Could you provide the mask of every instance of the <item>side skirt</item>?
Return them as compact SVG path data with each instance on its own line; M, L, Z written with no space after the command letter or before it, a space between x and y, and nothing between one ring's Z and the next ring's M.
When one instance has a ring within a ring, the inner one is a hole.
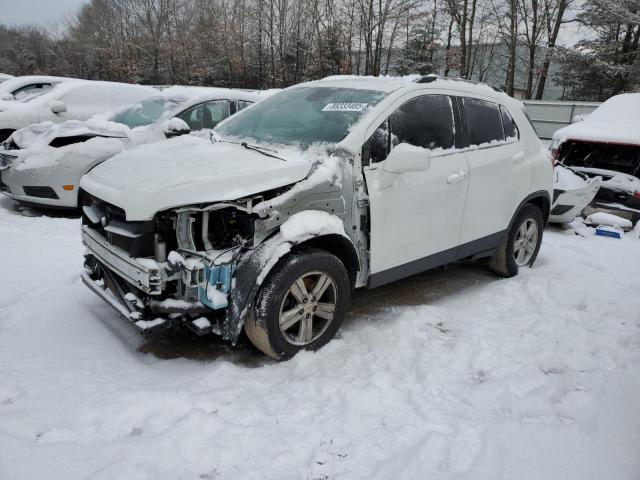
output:
M496 251L507 231L504 230L450 249L379 272L371 275L366 288L374 288L441 266L454 261L470 257L477 258L482 258L492 256Z

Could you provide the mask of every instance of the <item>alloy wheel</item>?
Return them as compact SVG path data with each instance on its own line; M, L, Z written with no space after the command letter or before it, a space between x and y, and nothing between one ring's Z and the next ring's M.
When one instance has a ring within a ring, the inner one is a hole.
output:
M307 272L295 280L288 289L282 301L279 314L279 325L281 333L288 342L294 345L303 346L310 344L322 335L332 322L335 313L337 302L337 289L334 281L328 274L319 271Z
M529 263L535 251L538 240L538 223L532 218L527 218L520 226L517 232L514 242L514 255L517 266L524 266Z

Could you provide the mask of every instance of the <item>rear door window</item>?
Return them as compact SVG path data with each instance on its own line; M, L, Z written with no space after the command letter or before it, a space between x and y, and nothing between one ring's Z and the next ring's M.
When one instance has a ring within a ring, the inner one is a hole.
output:
M502 124L501 112L498 105L494 103L482 100L471 98L464 98L463 101L466 119L470 146L474 146L486 144L497 141L504 141L505 137Z

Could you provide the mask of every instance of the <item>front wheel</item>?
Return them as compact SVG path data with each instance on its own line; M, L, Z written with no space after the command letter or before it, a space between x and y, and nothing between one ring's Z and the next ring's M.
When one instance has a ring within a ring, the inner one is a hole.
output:
M532 204L526 204L520 211L507 234L500 245L495 255L491 258L489 265L495 272L504 277L511 277L517 275L519 267L532 266L538 254L542 239L544 224L542 214L539 208Z
M333 338L343 320L348 306L350 294L350 286L348 274L344 265L337 257L323 250L317 249L305 249L283 257L266 278L245 324L245 331L253 344L264 353L277 360L284 360L290 358L301 349L316 350Z

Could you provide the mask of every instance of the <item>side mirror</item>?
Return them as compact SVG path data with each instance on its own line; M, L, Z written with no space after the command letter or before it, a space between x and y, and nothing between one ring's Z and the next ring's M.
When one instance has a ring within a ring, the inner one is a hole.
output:
M59 100L55 100L50 103L50 108L53 113L56 114L62 113L67 111L67 107L65 103Z
M163 129L165 136L168 138L174 137L190 133L190 128L188 124L183 120L177 117L173 117L165 122Z
M397 174L410 172L425 171L430 168L430 157L429 150L411 145L407 143L401 143L394 147L385 160L382 165L382 169L387 172Z

